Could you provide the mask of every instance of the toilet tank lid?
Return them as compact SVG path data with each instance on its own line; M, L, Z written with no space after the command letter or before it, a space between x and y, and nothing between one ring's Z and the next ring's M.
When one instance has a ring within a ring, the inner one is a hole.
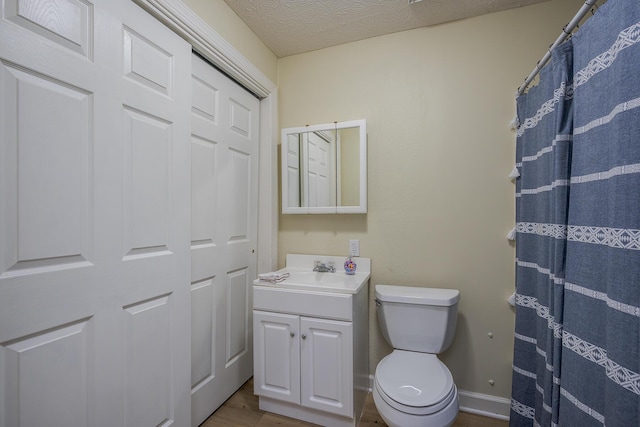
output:
M382 302L389 302L443 306L451 306L457 303L460 298L460 294L458 290L452 289L445 289L401 286L383 285L375 285L375 293L376 299Z

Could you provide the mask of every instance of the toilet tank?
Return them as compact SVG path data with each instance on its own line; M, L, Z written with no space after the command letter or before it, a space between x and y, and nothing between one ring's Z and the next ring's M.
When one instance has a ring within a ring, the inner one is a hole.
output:
M460 295L458 290L384 285L376 285L375 290L377 314L382 333L389 344L395 349L414 351L437 354L447 349L450 345L454 336L457 317L457 309Z

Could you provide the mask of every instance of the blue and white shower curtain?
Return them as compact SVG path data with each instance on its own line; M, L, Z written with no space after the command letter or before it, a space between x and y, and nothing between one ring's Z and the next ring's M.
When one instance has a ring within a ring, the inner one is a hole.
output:
M517 99L518 122L516 160L520 176L516 182L516 320L510 426L640 426L640 0L608 0L570 40L554 49L550 63L541 72L539 85Z

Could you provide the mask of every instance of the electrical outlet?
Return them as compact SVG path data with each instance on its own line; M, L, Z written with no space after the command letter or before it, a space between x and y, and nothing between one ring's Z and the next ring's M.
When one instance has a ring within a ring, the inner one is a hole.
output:
M349 243L349 252L351 256L355 256L356 257L360 256L359 244L359 240L350 240Z

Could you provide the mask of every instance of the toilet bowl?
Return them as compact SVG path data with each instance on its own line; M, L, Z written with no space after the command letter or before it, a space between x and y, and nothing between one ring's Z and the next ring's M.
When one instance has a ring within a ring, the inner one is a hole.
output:
M393 352L382 359L377 366L374 377L373 397L375 405L380 415L390 427L448 427L452 425L459 411L458 392L449 369L438 359L437 354L447 349L452 342L456 323L459 294L458 290L376 285L376 309L383 336L394 348Z
M401 350L394 350L391 354L382 359L375 371L373 394L374 402L380 415L390 427L447 427L453 424L459 409L457 389L450 372L446 367L435 355Z

